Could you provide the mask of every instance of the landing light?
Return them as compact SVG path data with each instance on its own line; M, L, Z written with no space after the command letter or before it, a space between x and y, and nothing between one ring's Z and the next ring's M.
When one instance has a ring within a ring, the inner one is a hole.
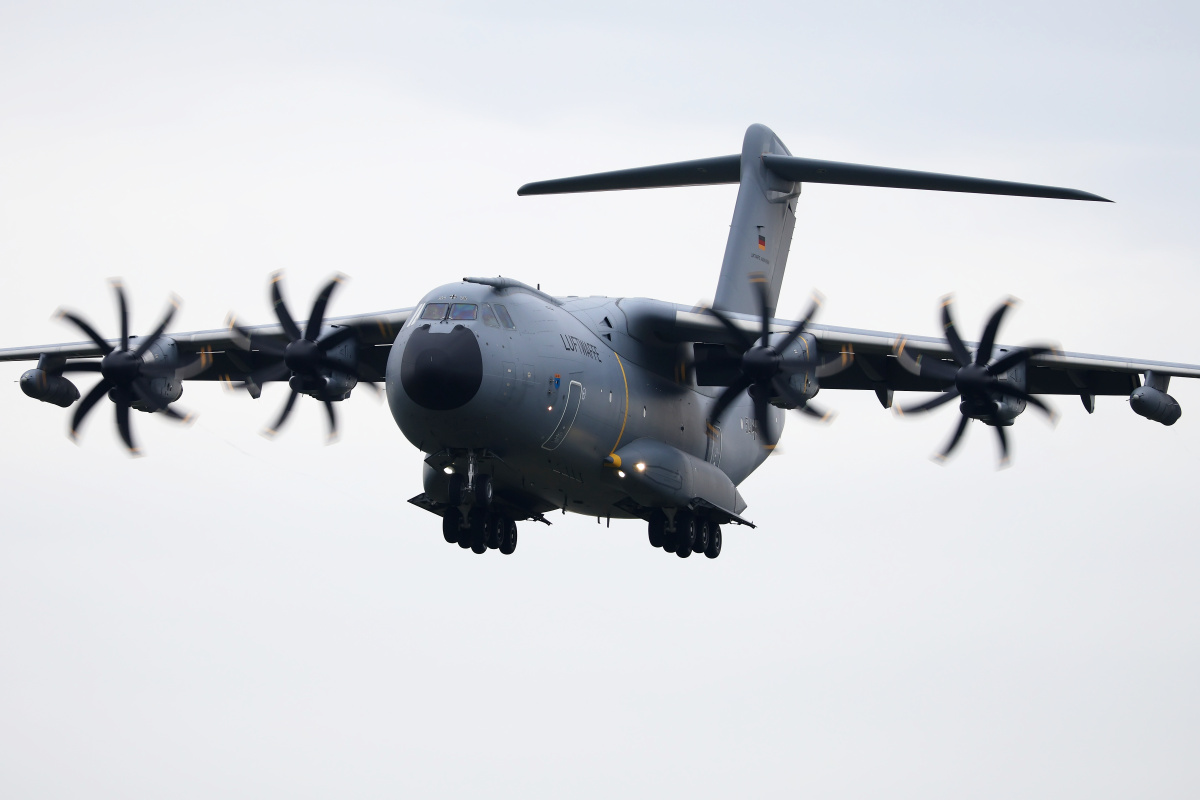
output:
M552 411L553 409L553 407L552 406L548 406L547 409L548 411Z
M618 470L617 474L619 478L623 478L627 476L626 475L624 471Z
M644 472L646 468L646 464L644 462L640 462L635 465L635 468L640 472Z
M455 470L452 466L446 466L443 470L445 474L450 475L454 474Z

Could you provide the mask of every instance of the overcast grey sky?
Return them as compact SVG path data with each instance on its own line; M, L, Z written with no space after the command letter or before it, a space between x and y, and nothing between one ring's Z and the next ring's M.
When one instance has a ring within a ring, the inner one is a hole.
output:
M721 560L681 560L650 549L642 526L557 516L551 529L525 524L516 556L476 556L443 543L436 519L404 502L420 490L420 457L368 393L344 404L342 442L325 448L320 405L306 401L275 443L256 436L286 395L275 386L260 401L190 384L180 404L202 414L189 430L140 414L134 421L148 457L126 458L104 405L89 419L80 448L66 441L68 412L24 398L14 382L26 365L5 365L0 403L0 786L5 797L583 796L1056 797L1193 797L1200 732L1200 545L1195 534L1198 387L1173 383L1185 415L1172 429L1136 417L1121 398L1101 399L1093 417L1067 397L1057 430L1028 414L1013 429L1014 467L996 472L994 437L977 425L950 466L929 463L956 421L951 411L917 422L893 420L871 396L821 395L841 416L828 429L791 419L780 454L741 487L757 531L728 530ZM515 188L530 180L737 152L750 122L769 124L797 155L1070 186L1115 199L1108 205L806 185L780 309L799 309L814 286L829 297L821 322L933 335L938 297L956 290L963 327L973 333L1007 293L1023 299L1002 337L1012 343L1049 338L1077 351L1200 363L1194 309L1200 282L1197 6L1183 3L607 3L572 12L555 3L8 3L0 15L0 347L78 338L48 316L62 303L115 331L108 276L123 275L144 333L173 290L185 298L178 329L216 328L230 308L249 321L270 321L266 275L282 267L297 307L336 269L351 276L332 313L396 309L465 274L506 274L559 294L641 295L688 303L712 296L737 187L517 199Z

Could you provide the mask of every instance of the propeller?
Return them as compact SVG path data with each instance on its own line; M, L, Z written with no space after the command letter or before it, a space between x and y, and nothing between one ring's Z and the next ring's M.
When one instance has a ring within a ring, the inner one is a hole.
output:
M323 402L328 416L331 442L337 436L337 419L332 402L345 396L345 389L336 390L332 385L332 373L348 374L379 392L375 383L382 378L369 373L365 365L334 358L331 352L355 337L354 329L347 327L338 327L321 337L321 332L327 307L334 290L346 278L339 274L329 281L317 295L303 332L289 311L281 292L282 273L276 271L271 278L270 291L276 317L289 341L285 345L276 339L254 334L230 318L229 325L237 344L246 350L256 350L268 357L271 361L252 372L241 386L255 390L266 382L288 379L290 393L279 416L263 433L273 437L289 417L300 393L310 394Z
M82 421L107 392L116 407L116 424L122 440L132 455L141 455L132 435L129 412L134 402L138 401L177 421L189 423L195 416L191 414L181 414L153 391L149 383L152 379L176 375L179 370L178 365L166 362L144 361L143 357L166 330L179 306L179 298L172 297L166 313L153 333L139 340L136 347L130 347L128 304L121 281L114 279L111 284L116 294L120 321L120 337L117 348L104 340L86 320L72 312L60 310L56 316L75 325L98 347L103 355L100 361L68 362L62 369L62 373L83 372L100 373L101 379L80 402L73 414L69 436L76 441Z
M766 277L758 275L751 278L759 302L760 330L757 338L748 334L723 312L713 308L705 309L730 332L740 347L739 355L718 356L709 360L709 364L737 371L738 376L717 398L710 412L710 420L716 424L741 393L747 392L753 401L756 421L765 449L774 449L768 406L772 397L782 396L795 406L796 410L822 421L831 421L833 414L818 409L800 392L792 387L789 379L794 374L812 371L818 378L836 374L853 363L853 351L845 352L826 360L788 355L787 351L803 333L821 304L821 297L815 294L810 306L801 320L787 332L783 339L772 343Z
M915 356L907 350L907 340L902 339L894 346L899 363L909 372L920 377L951 383L952 387L935 398L911 407L895 407L896 413L902 415L928 412L959 397L961 418L949 442L935 458L944 462L959 443L971 419L979 419L991 425L998 435L1002 467L1009 462L1009 449L1004 427L995 420L1000 400L1006 398L1025 402L1040 410L1053 422L1057 419L1056 412L1045 403L1017 386L1000 380L1001 375L1039 355L1056 351L1053 347L1041 345L1015 349L993 360L997 332L1005 314L1017 301L1012 298L1005 300L993 313L986 324L978 348L974 354L969 351L956 329L951 311L952 297L947 295L942 302L942 322L954 365L935 357Z

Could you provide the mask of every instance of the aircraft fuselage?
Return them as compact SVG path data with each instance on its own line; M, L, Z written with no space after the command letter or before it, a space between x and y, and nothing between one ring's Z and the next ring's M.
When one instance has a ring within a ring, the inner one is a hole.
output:
M387 395L393 416L408 441L430 456L425 472L425 493L435 500L444 499L449 474L466 469L472 453L480 470L491 476L497 497L532 516L558 509L599 517L630 517L626 471L605 460L624 446L639 439L654 440L719 468L736 485L766 459L749 399L743 396L724 413L717 436L710 436L705 422L718 389L694 386L680 366L688 355L675 345L632 338L620 300L600 297L558 299L532 292L464 282L440 287L426 295L394 340L387 368ZM782 431L784 411L773 407L773 430Z

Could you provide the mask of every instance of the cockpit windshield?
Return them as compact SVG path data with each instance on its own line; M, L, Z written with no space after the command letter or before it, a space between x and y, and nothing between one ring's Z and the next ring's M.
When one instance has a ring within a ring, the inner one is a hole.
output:
M477 319L478 307L476 304L466 303L453 303L450 308L449 319L453 321L468 321Z
M440 321L445 318L449 305L448 303L428 303L422 313L420 319L425 320L429 320Z

